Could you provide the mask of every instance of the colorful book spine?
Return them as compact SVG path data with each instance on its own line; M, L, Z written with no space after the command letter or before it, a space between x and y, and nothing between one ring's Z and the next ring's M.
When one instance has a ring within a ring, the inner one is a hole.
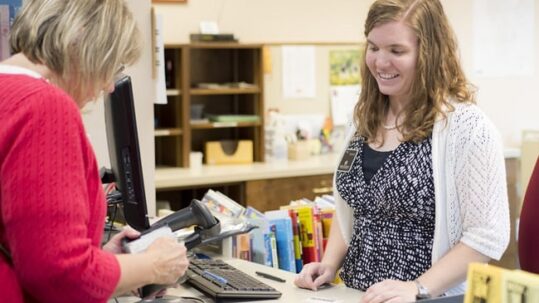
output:
M317 257L317 260L321 260L323 256L324 252L323 247L323 231L321 218L321 214L319 208L315 206L313 206L313 222L315 230L315 245Z
M276 228L276 237L278 254L279 262L279 268L291 272L296 273L295 259L294 254L294 247L292 225L288 210L277 210L265 212L265 214L271 224L274 224Z
M251 242L250 236L247 232L246 234L241 234L236 236L237 238L237 255L239 259L242 259L247 261L251 261L251 247L250 240Z
M298 217L297 211L293 209L289 209L289 215L291 219L292 225L293 236L294 248L294 255L296 267L296 272L298 273L302 271L303 265L302 254L303 254L301 242L300 237L300 232L299 227L300 225Z
M276 231L276 227L274 224L270 224L270 231L269 235L270 241L271 250L272 266L274 268L279 268L278 254L277 250Z
M334 215L334 209L322 209L321 212L322 229L323 237L323 247L324 251L326 250L327 242L329 238L330 230Z
M261 264L269 266L272 264L271 257L271 245L269 235L269 223L267 219L263 218L245 218L250 224L258 226L258 228L254 229L250 232L251 238L251 257L252 261Z
M312 262L316 262L320 261L317 251L316 243L318 243L316 239L317 235L316 226L314 221L313 206L311 205L296 205L292 206L282 206L281 209L294 209L297 211L300 224L300 237L302 241L303 261L304 265Z

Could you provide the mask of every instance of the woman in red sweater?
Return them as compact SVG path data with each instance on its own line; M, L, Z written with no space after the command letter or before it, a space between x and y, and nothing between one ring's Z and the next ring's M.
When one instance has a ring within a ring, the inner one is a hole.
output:
M58 0L27 0L13 24L10 43L14 55L0 64L0 246L0 302L105 302L112 296L149 284L172 284L184 273L188 264L185 247L170 238L157 239L145 252L138 254L121 254L119 243L122 237L136 237L138 233L131 229L122 232L101 248L106 205L93 150L86 136L79 109L102 93L111 90L115 74L122 65L135 63L140 53L140 35L134 19L123 0L90 0L80 1Z

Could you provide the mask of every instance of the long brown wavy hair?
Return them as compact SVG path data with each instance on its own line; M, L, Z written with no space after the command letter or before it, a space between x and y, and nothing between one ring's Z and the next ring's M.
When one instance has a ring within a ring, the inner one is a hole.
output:
M439 0L377 0L371 6L365 24L365 38L375 26L394 21L404 21L415 33L418 39L418 54L415 77L411 89L411 100L400 114L404 115L404 121L397 127L403 136L404 141L418 142L426 138L431 134L435 120L440 115L445 116L444 110L454 110L450 102L466 102L475 103L474 88L466 79L460 64L456 39ZM382 124L389 105L389 97L380 93L376 80L363 60L361 64L361 71L363 82L360 97L354 111L354 121L357 127L357 134L365 138L370 142L374 141ZM364 58L367 51L366 46Z

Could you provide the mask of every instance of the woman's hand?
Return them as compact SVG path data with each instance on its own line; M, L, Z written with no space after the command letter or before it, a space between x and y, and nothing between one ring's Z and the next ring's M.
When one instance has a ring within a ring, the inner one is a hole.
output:
M300 273L295 276L294 283L295 285L301 288L311 289L315 291L323 284L332 282L335 278L336 273L336 269L327 264L317 262L313 262L305 265Z
M103 246L103 250L116 254L124 253L123 252L122 245L122 241L124 238L135 239L139 237L141 233L134 229L129 226L125 226L119 233L115 235Z
M184 275L189 264L186 254L187 251L183 243L178 243L175 238L162 237L155 240L147 249L144 253L152 260L153 284L159 284L168 285L176 283L180 277Z
M405 282L401 281L391 280L384 280L369 287L362 298L360 303L401 303L414 302L416 298L417 288L414 282L410 281Z

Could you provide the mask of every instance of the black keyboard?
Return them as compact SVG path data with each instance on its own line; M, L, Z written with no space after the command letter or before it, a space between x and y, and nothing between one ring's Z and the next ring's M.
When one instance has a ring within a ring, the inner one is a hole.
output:
M187 282L202 292L216 299L226 298L245 299L271 299L280 297L281 293L270 286L245 273L221 260L207 259L195 259L190 261L190 264L186 274L187 276Z

